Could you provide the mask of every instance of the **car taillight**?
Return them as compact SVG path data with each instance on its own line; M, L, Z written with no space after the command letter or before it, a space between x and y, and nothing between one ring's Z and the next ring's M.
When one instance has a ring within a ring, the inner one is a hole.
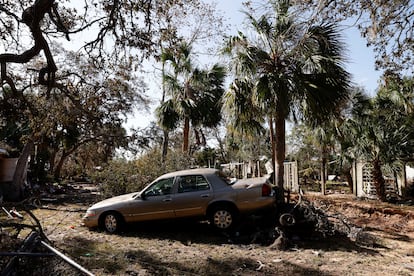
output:
M271 187L267 184L263 184L262 187L262 196L270 196L271 194Z

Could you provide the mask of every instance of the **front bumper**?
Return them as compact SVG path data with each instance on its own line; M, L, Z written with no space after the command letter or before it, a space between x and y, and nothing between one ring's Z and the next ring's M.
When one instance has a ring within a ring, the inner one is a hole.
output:
M90 211L88 210L86 214L83 216L82 221L85 226L89 228L97 227L99 224L99 216L96 212Z

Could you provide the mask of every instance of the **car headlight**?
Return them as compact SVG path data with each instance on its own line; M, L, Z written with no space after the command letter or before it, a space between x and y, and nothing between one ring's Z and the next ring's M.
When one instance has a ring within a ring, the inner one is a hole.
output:
M87 210L86 215L85 213L85 218L92 217L96 216L97 215L96 211L92 210Z

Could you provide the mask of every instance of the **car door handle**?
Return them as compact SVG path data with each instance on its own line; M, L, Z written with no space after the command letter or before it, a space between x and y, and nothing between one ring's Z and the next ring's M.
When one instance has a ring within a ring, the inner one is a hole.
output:
M209 196L209 194L204 194L200 196L203 198L208 198Z
M170 198L166 198L162 200L164 201L162 202L169 202L173 200Z

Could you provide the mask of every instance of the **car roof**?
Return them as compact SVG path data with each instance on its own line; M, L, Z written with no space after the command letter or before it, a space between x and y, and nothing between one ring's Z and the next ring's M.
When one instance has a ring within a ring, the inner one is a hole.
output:
M185 175L199 174L204 175L208 175L217 174L215 173L219 170L211 168L194 168L196 169L191 169L176 171L165 174L161 176L160 177L160 178L173 177Z

